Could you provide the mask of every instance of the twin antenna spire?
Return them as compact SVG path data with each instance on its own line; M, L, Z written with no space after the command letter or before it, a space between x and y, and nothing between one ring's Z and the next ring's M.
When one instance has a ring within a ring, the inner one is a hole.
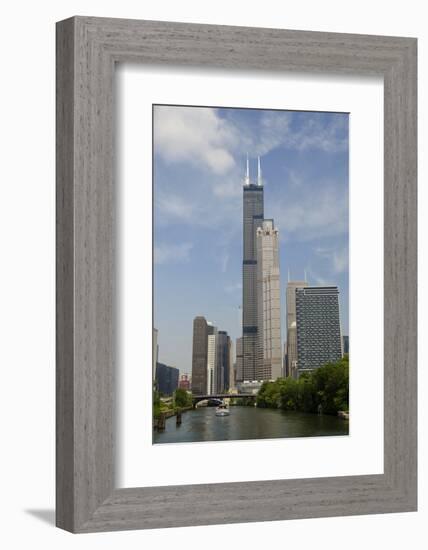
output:
M244 184L246 185L250 185L249 164L249 157L247 152L246 167L246 174L244 180ZM258 186L262 186L263 182L262 178L261 165L260 160L260 156L258 156L258 167L257 184Z

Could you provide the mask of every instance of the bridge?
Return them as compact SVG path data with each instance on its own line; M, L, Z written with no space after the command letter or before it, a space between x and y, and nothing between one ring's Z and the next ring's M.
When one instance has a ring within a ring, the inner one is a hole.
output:
M201 395L192 395L192 404L194 409L197 403L204 400L216 400L221 401L225 399L245 398L256 399L257 395L255 394L229 394L217 393L219 394Z

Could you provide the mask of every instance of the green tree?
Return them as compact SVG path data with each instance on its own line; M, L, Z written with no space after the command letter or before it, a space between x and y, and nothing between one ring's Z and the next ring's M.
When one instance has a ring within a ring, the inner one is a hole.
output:
M284 410L292 411L294 410L298 410L300 402L299 395L299 382L291 377L284 379L279 383L280 389L280 407Z
M191 396L188 393L185 389L179 388L175 391L175 406L178 408L182 408L186 407L191 406L192 402Z
M314 413L317 412L317 405L316 392L314 386L313 378L311 375L307 376L304 375L299 378L298 383L298 410L305 412L310 412Z
M154 418L158 418L160 414L161 406L160 399L160 395L156 388L156 386L154 383L153 390L153 414Z
M279 379L273 382L265 382L261 387L257 396L257 406L263 408L280 408L284 410L317 413L320 406L323 413L335 415L340 410L349 410L349 359L346 354L342 359L335 363L330 363L315 370L311 373L303 373L297 380L292 378Z
M280 405L280 386L277 380L274 382L264 382L261 387L257 395L257 406L261 408L278 408Z
M312 373L312 376L317 403L321 405L323 412L327 414L336 414L340 410L349 410L349 360L347 354L343 359L335 363L330 363L318 369Z

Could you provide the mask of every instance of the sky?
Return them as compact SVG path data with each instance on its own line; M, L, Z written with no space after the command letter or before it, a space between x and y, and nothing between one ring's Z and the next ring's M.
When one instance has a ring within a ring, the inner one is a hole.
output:
M257 176L257 156L261 156L261 165L264 184L264 216L273 219L280 236L281 303L282 338L285 342L285 292L289 271L291 280L303 280L305 271L309 285L333 284L339 287L342 331L348 335L348 269L349 211L348 206L349 118L347 113L332 113L156 105L153 109L154 208L154 326L158 329L159 361L179 368L181 373L191 373L193 318L201 314L221 330L226 330L234 341L241 336L242 270L242 189L247 152L250 158L250 179L255 180Z

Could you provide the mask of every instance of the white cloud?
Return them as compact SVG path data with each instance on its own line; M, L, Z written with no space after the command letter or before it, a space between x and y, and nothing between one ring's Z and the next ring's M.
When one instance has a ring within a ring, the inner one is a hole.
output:
M318 286L327 286L333 284L332 282L323 276L311 269L307 270L308 277L307 277L309 285L314 283Z
M344 272L348 270L349 258L348 247L345 246L339 249L336 249L320 247L316 248L315 251L317 255L329 261L331 269L335 274L339 274Z
M212 191L214 195L220 199L229 199L233 198L242 197L242 175L236 170L231 173L229 177L225 178L217 179L212 186Z
M282 197L272 205L272 216L280 229L280 238L287 239L292 236L294 240L306 240L317 238L340 235L348 232L348 203L346 193L338 191L337 187L330 182L316 186L309 186L303 185L299 193Z
M197 166L208 169L216 174L223 175L235 166L235 161L231 152L237 145L239 137L233 124L219 117L215 109L207 108L156 106L154 110L154 142L156 154L160 155L166 162L189 162Z
M154 258L155 264L177 263L189 261L190 257L190 253L193 246L193 243L188 243L172 244L160 244L155 246L154 254Z
M166 194L159 193L156 197L156 206L162 214L163 219L175 221L190 221L195 210L195 206L193 202L180 195Z
M240 127L237 133L241 136L240 151L250 150L254 156L267 154L274 149L281 146L288 149L300 151L317 150L333 153L347 150L348 142L347 132L345 132L346 118L342 116L338 116L321 121L319 116L307 116L297 130L292 124L294 113L289 111L269 111L262 114L256 131L248 127Z
M238 281L239 282L229 284L225 286L225 291L228 293L237 293L242 290L242 282Z
M348 249L346 248L341 249L343 250L336 251L334 252L333 257L333 263L334 269L336 273L341 273L347 270L348 268L349 260Z
M299 188L303 184L303 180L301 176L291 169L288 173L288 177L289 185L293 188Z
M245 144L247 149L251 150L253 155L258 155L262 156L268 153L277 147L286 144L291 133L290 129L292 118L292 112L269 111L263 114L260 119L260 125L256 132L242 132L242 135L249 136L248 144Z
M346 118L337 116L329 120L328 124L321 124L319 118L310 118L304 123L299 131L288 136L288 145L292 148L302 151L307 150L314 150L316 149L332 153L346 151L348 147L348 134L343 132Z

